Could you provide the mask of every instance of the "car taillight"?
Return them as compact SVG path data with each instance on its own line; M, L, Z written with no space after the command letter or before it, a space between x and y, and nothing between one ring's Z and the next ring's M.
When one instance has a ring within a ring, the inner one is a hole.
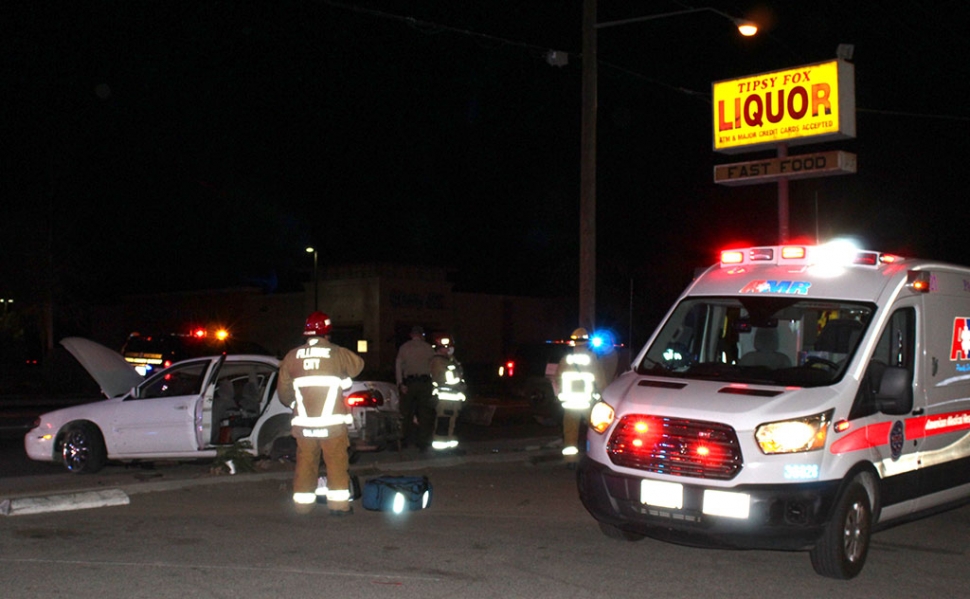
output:
M383 405L384 399L381 393L376 390L363 390L354 392L346 396L344 400L347 408L366 407L378 407Z
M510 360L505 363L505 375L510 377L514 375L515 365L515 361Z

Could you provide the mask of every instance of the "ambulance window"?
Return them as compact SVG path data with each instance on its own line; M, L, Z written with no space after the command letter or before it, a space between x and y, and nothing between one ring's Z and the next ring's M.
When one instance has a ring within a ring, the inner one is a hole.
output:
M868 304L785 296L747 295L720 297L690 297L680 303L659 331L637 367L639 374L700 378L728 382L807 386L830 385L841 379L875 311L875 306Z
M879 339L869 364L850 414L850 418L857 418L876 413L875 397L879 389L882 376L887 367L904 368L912 378L914 363L915 310L909 307L899 309L894 312Z

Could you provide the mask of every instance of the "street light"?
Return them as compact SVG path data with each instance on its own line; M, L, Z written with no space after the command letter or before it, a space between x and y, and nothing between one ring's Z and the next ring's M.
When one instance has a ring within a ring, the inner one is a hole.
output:
M753 22L733 17L714 8L703 7L600 23L596 22L597 0L584 0L582 67L581 179L579 325L592 330L595 326L596 265L596 125L597 103L597 42L596 31L603 28L700 12L712 12L732 22L743 36L756 35L757 27Z
M318 300L319 296L318 267L318 252L313 246L309 246L305 248L307 253L312 253L313 257L313 271L314 293L314 311L319 311Z

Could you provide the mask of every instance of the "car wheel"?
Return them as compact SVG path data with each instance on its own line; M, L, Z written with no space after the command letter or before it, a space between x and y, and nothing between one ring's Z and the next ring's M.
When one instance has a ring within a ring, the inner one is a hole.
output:
M645 538L644 535L627 531L613 525L602 522L598 522L599 527L603 534L608 537L614 539L628 541L632 542L639 541Z
M102 469L106 461L106 450L102 436L95 426L88 424L76 424L70 426L64 435L61 447L61 455L63 464L69 472L77 474L87 474L94 473Z
M864 565L870 544L872 517L872 504L869 496L862 484L855 479L846 489L840 498L831 519L815 547L811 551L810 556L813 567L818 574L835 579L850 579L859 574Z

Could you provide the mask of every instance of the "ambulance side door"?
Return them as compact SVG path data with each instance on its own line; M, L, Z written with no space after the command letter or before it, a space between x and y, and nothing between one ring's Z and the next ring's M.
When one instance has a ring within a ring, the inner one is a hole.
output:
M917 508L922 510L966 496L967 491L958 487L970 484L970 292L955 293L967 288L968 280L948 281L940 277L939 285L946 288L923 295L925 321L923 341L925 348L922 354L926 401L925 412L920 419L925 438L920 457L921 475L920 480L921 494Z
M917 359L920 303L918 298L907 298L894 305L870 358L859 395L853 408L853 417L864 423L870 446L875 452L874 464L881 475L880 496L884 518L894 518L914 511L919 492L921 472L920 460L923 438L921 423L925 403L920 390ZM891 378L896 380L895 387L890 382ZM897 398L890 404L889 397Z

